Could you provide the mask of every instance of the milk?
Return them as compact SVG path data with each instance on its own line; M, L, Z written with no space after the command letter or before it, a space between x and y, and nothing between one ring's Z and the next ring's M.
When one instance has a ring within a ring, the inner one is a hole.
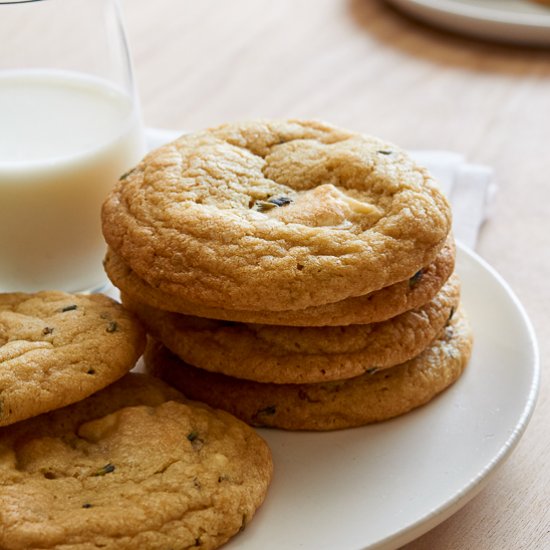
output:
M139 161L145 150L138 113L130 97L103 81L73 73L45 71L0 71L0 291L32 291L42 289L57 289L80 291L96 287L106 280L101 263L106 249L100 227L100 211L102 202L119 176Z

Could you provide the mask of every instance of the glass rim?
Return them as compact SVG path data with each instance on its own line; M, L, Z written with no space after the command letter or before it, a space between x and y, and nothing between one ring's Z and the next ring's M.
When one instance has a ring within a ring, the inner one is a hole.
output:
M49 0L0 0L0 6L3 5L14 5L28 3L34 3L45 2ZM117 4L118 0L114 0Z
M45 1L46 0L0 0L0 5L9 5L27 3L33 3Z

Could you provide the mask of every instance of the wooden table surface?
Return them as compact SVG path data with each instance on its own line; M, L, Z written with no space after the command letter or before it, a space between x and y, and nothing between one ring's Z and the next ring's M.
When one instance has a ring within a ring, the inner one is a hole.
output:
M260 117L299 117L324 119L338 125L384 137L407 148L448 149L463 153L472 161L493 166L500 186L492 216L483 228L477 251L505 277L524 304L538 334L543 368L550 356L550 134L550 51L484 43L448 34L410 20L377 0L155 0L122 0L127 28L146 125L194 130L227 121ZM446 521L405 548L410 549L467 549L486 550L550 548L549 482L550 437L546 419L550 417L550 379L543 372L540 396L533 418L517 449L479 495Z

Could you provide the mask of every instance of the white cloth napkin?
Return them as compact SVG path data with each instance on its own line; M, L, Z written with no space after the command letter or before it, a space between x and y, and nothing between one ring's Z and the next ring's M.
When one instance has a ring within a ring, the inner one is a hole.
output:
M493 178L493 171L490 167L468 163L463 155L448 151L430 150L412 151L412 156L432 173L451 203L453 211L453 231L456 239L469 248L474 249L476 245L479 232L482 225L489 213L489 208L496 191L496 185ZM183 133L178 131L152 128L147 128L146 133L147 145L150 150L155 148L176 138Z
M453 212L453 231L456 239L469 248L474 249L476 245L479 232L483 223L490 214L490 208L497 189L492 168L487 166L468 163L463 155L448 151L425 150L421 151L413 151L412 156L429 170L437 181L451 203Z

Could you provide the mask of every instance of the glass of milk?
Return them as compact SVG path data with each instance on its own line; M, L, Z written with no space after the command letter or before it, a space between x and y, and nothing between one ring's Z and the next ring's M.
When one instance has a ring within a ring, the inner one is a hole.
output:
M106 251L100 227L100 213L102 202L117 179L140 160L144 152L144 139L127 46L117 0L42 0L11 2L0 2L0 292L52 289L80 292L97 290L107 283L101 262Z

